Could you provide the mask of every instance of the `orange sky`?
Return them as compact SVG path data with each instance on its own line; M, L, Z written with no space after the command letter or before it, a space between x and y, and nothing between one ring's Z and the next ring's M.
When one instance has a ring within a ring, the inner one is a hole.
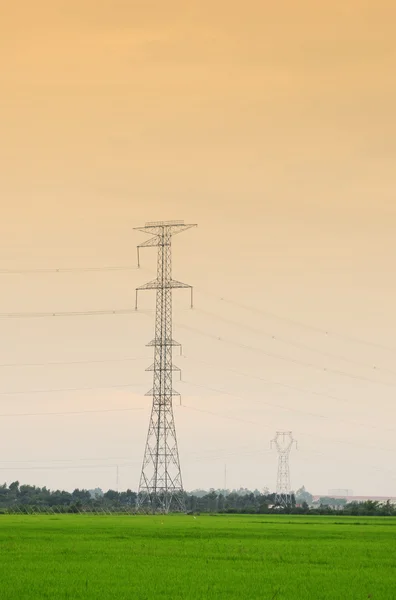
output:
M323 329L394 347L395 163L396 146L395 7L392 2L330 2L226 3L218 0L193 3L119 0L11 2L0 9L0 146L2 217L0 224L0 269L130 265L134 260L134 246L142 238L131 229L149 220L178 218L199 223L199 229L184 235L174 246L177 277L197 286L197 310L191 314L176 307L175 321L286 357L388 382L386 386L315 372L311 369L211 340L188 329L176 331L190 358L182 359L186 379L237 394L243 401L184 384L185 404L258 422L254 425L179 409L177 416L186 487L218 485L227 461L231 486L272 486L276 467L273 455L249 455L266 445L276 428L293 428L302 450L293 460L293 482L319 492L346 486L358 492L396 493L396 479L388 479L394 442L387 428L393 409L393 352L320 335L286 322L221 303L221 296ZM149 407L141 396L151 385L144 368L151 362L143 343L151 337L151 320L133 318L48 322L5 320L0 342L1 364L98 358L145 357L141 362L84 366L2 368L1 391L96 386L137 381L140 386L131 404ZM102 457L130 457L129 462L140 462L148 418L147 409L130 415L63 417L8 418L0 449L4 461L59 459ZM124 308L133 303L133 288L151 277L150 273L123 272L57 275L3 275L0 312ZM55 403L62 410L131 405L129 394L102 391L55 395L0 396L1 413L49 411ZM18 478L51 486L114 485L114 469L18 471L9 462L0 479ZM349 400L343 404L266 385L263 381L232 376L227 367ZM121 468L121 486L136 487L140 466ZM288 340L275 346L249 328L264 330ZM381 365L383 372L325 356L326 352L368 365ZM298 413L258 404L259 400L286 405ZM292 342L313 346L319 353L297 350ZM335 469L330 455L343 463L347 448L350 462ZM217 364L218 372L206 371L200 359ZM218 462L205 459L206 446L215 453ZM189 452L200 452L200 460L190 462ZM238 447L247 449L237 459L231 454ZM364 461L373 464L368 481ZM70 449L70 435L77 441Z

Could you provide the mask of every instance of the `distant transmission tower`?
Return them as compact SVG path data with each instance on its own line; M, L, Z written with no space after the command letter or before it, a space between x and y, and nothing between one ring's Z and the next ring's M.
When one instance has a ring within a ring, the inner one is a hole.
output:
M154 363L147 370L153 372L153 388L146 396L153 396L153 402L139 487L137 505L138 510L166 513L185 510L184 495L173 412L173 396L181 395L172 389L172 372L181 370L172 363L173 347L181 345L172 338L172 290L176 288L191 288L191 307L192 305L192 287L172 279L171 241L173 236L196 226L179 221L149 222L145 226L136 229L153 236L138 247L138 265L140 266L139 250L143 247L158 247L157 276L154 280L136 289L136 310L138 306L138 290L156 290L155 338L147 345L154 348Z
M278 431L271 443L271 447L275 447L278 453L278 466L277 483L275 500L275 504L286 507L290 506L292 503L292 498L290 481L289 458L289 454L294 444L297 449L297 443L293 438L292 431Z

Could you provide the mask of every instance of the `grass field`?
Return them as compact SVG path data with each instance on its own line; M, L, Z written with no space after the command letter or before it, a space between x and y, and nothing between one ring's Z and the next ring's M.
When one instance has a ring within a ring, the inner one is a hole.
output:
M61 516L0 516L0 600L49 599L53 600L162 599L218 599L319 600L323 599L352 600L358 599L389 600L396 599L396 520L385 518L299 517L277 516L183 516Z

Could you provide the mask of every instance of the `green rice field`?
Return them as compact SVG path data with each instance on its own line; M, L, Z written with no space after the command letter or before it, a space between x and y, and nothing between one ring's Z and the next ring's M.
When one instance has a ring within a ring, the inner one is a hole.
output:
M141 600L156 599L218 599L319 600L396 599L396 518L378 518L277 516L135 516L94 516L72 515L46 516L18 516L0 515L0 600L49 599Z

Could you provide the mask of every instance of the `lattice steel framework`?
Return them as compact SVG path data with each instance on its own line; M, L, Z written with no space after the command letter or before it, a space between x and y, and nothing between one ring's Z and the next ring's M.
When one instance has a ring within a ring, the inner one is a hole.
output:
M193 298L191 286L172 279L172 263L171 244L173 236L196 226L179 221L147 223L144 227L135 229L153 235L150 239L138 246L138 265L140 266L140 247L158 247L157 276L154 280L136 289L136 310L138 306L138 291L143 290L156 290L155 338L147 345L154 348L154 362L146 371L153 371L153 389L145 395L153 397L153 402L138 493L137 509L142 511L167 513L171 511L185 511L184 495L173 411L173 396L181 395L172 388L173 371L181 371L173 363L173 348L180 345L172 337L172 291L176 288L187 288L191 290L191 307Z
M292 503L292 497L290 481L289 456L291 450L294 445L297 449L297 442L293 438L292 431L278 431L271 442L271 446L276 448L278 455L278 468L275 504L286 507L290 506Z

